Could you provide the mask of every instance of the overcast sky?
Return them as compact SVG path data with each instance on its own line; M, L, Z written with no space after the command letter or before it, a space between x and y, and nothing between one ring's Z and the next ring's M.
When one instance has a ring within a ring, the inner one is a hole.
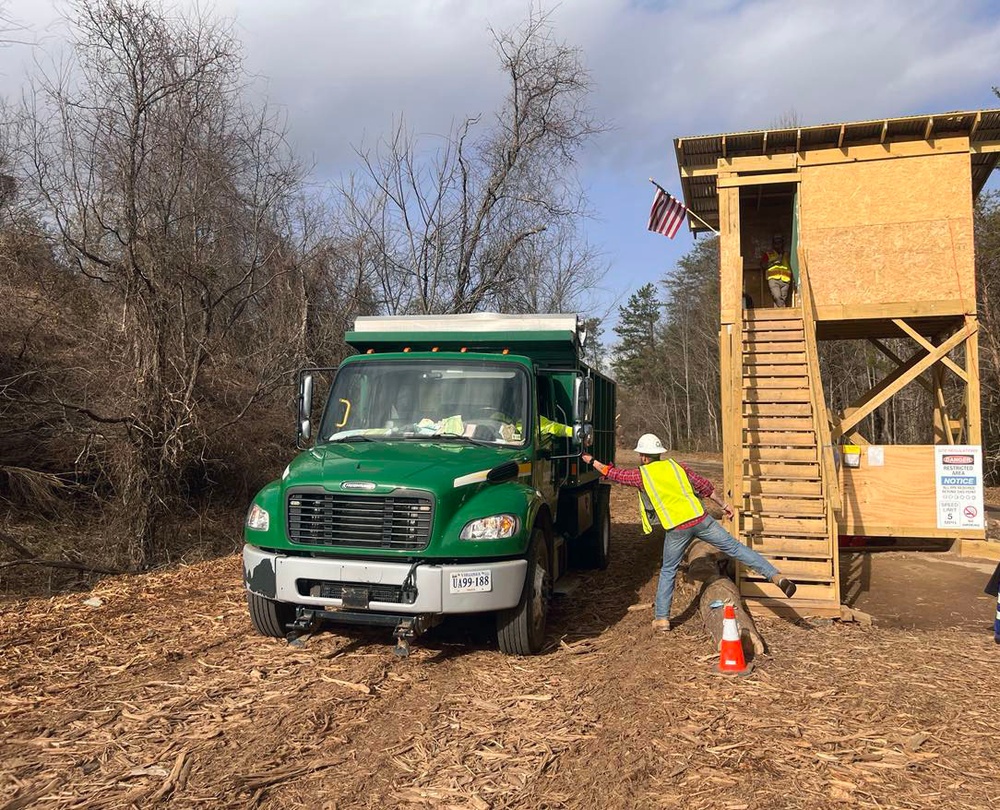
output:
M685 229L672 241L644 230L652 193L649 176L680 193L672 142L675 137L768 127L791 113L804 125L1000 106L990 87L1000 83L1000 3L992 0L565 0L560 5L548 4L557 38L581 49L595 86L591 107L614 128L594 142L581 159L581 176L597 218L586 227L591 242L601 249L610 268L602 301L607 306L647 281L657 281L694 242ZM495 109L505 90L487 27L507 28L527 17L530 0L219 0L198 5L235 20L248 68L259 76L268 100L286 110L291 139L298 153L314 164L314 180L325 183L356 167L352 146L377 139L401 114L417 132L445 133L456 120ZM57 21L60 4L45 0L0 0L8 15L26 27L17 37L38 43L0 49L0 92L17 96L38 51L51 51L61 39Z

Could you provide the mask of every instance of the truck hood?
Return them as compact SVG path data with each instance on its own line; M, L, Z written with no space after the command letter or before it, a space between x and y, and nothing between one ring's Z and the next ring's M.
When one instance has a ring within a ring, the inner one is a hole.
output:
M283 481L284 488L322 485L329 489L340 489L343 482L352 482L360 489L362 485L374 485L374 492L400 487L409 487L442 492L461 486L464 478L486 471L505 461L522 458L525 452L519 448L485 447L456 441L442 442L409 440L400 441L347 442L321 445L301 454L290 464Z

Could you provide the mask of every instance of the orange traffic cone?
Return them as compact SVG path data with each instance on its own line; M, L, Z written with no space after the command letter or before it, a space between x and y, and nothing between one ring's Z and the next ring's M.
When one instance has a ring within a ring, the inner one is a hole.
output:
M728 603L724 608L723 632L720 647L719 672L729 674L740 674L745 672L747 668L734 607Z

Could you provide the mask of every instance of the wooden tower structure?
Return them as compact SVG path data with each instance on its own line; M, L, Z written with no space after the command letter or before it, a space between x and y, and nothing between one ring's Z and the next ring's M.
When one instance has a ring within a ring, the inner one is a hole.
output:
M738 506L738 536L800 583L795 599L784 600L777 588L744 569L739 576L741 592L748 600L776 612L829 616L840 614L838 543L842 535L969 539L983 538L979 385L972 204L1000 157L1000 110L985 110L676 139L675 148L686 206L704 222L689 218L691 230L719 230L721 299L721 358L725 485L731 503ZM819 344L829 340L851 340L883 357L888 370L858 400L831 408L823 387ZM865 419L906 386L920 386L930 401L926 445L875 445L863 432ZM760 258L776 233L785 236L793 278L789 307L776 308L765 284ZM884 343L888 338L906 338L910 350L901 354Z

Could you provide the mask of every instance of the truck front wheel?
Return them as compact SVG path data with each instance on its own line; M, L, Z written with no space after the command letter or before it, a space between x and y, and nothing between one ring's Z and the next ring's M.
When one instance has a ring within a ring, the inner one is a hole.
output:
M516 607L501 611L497 615L497 636L500 650L506 654L519 655L537 654L541 649L544 641L551 585L550 559L544 532L537 526L533 531L528 550L526 578L520 601Z
M288 603L278 602L268 599L250 591L246 591L251 624L260 635L279 638L284 638L287 632L286 626L295 620L295 606Z

